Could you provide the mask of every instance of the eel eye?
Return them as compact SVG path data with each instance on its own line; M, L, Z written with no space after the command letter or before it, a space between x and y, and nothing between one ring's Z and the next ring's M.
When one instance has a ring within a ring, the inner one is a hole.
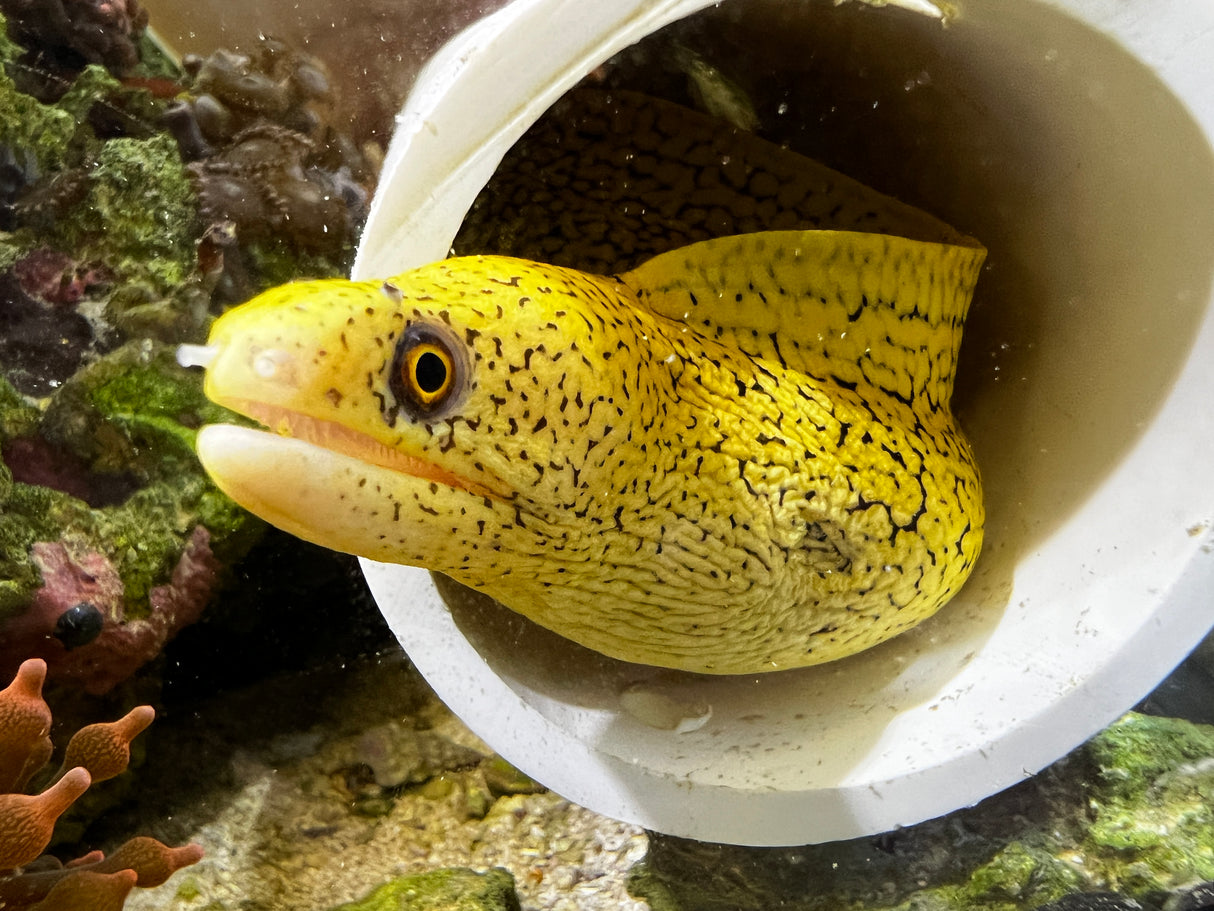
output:
M433 416L451 402L454 393L461 383L464 371L459 351L454 340L439 327L416 323L403 333L397 345L389 384L396 399L406 410L418 415Z
M453 384L453 366L450 354L443 348L433 344L421 343L407 352L402 369L402 381L410 386L419 403L428 406L444 397Z

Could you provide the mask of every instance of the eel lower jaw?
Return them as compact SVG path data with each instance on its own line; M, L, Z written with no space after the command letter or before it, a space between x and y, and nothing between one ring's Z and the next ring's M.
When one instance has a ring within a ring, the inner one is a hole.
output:
M369 463L357 457L263 430L229 424L214 424L203 427L198 433L196 447L199 460L218 488L246 510L290 534L326 548L386 562L428 565L428 554L440 552L449 535L445 523L399 523L401 504L432 500L439 511L456 510L475 488L438 487L438 481Z
M507 499L502 493L440 467L425 459L406 454L371 437L337 423L314 418L294 411L255 401L244 400L223 403L229 408L262 423L268 430L246 430L266 436L289 439L329 452L345 456L363 463L416 479L433 482L479 497L501 501ZM242 440L241 448L248 448L247 436L217 438L213 433L206 447L209 457L217 457L219 446ZM203 457L204 444L200 434L199 455Z

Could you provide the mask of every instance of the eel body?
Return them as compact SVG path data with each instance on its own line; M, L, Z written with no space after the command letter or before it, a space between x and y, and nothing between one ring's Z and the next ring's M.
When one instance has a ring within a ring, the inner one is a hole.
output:
M943 225L837 176L844 195L861 193L856 209L887 230L765 230L689 243L611 277L500 255L457 257L378 282L302 282L275 289L219 318L212 331L205 389L213 400L266 425L266 431L220 424L199 433L198 454L215 481L238 502L292 533L338 550L440 571L577 642L624 660L708 673L752 673L827 662L875 645L933 615L962 586L980 550L984 515L978 471L949 405L964 320L985 250Z

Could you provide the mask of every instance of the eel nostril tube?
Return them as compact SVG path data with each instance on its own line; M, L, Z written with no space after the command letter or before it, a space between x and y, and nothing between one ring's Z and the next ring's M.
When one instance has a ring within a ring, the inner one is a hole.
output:
M208 367L219 353L219 346L210 345L180 344L177 350L176 357L179 364L184 367Z

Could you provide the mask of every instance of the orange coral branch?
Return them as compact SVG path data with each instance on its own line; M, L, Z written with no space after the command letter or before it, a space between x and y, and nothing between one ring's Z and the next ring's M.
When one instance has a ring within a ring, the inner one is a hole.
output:
M64 867L48 856L37 861L38 869L21 870L40 856L50 841L57 818L95 781L103 781L124 772L130 761L130 742L151 723L156 714L150 706L138 706L117 721L86 726L71 737L58 778L38 794L23 794L19 790L49 760L51 714L41 694L47 666L40 658L24 661L11 684L0 692L0 909L11 911L120 911L131 888L160 885L179 868L198 862L203 849L195 843L173 849L148 836L130 839L107 858L99 851L91 852Z
M0 793L18 790L24 786L30 776L49 759L52 749L49 733L51 721L51 713L40 693L46 676L46 663L40 659L31 659L22 663L12 683L0 692Z
M198 862L204 854L200 845L194 844L173 848L166 846L155 839L144 836L130 839L108 857L88 869L104 872L113 870L130 869L137 873L139 887L152 887L162 884L178 869Z
M8 794L0 795L0 869L21 867L41 855L51 838L56 820L90 785L90 777L85 769L73 769L54 785L37 795Z
M30 911L122 911L127 895L136 884L136 874L130 869L107 874L84 870L72 871L57 883L43 899L30 907Z
M82 767L88 770L95 783L115 777L127 768L130 758L130 742L151 724L155 717L155 711L151 706L143 705L132 709L127 715L115 722L93 724L80 729L71 739L66 750L60 774L73 767Z

